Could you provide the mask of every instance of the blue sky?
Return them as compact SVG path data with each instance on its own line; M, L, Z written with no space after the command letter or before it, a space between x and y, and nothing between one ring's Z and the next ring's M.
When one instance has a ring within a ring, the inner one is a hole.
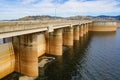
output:
M56 16L60 16L65 17L79 15L90 15L94 16L99 15L120 15L120 1L118 0L0 0L0 20L11 19L15 19L26 16L39 15L48 15L55 16L55 8L56 10Z

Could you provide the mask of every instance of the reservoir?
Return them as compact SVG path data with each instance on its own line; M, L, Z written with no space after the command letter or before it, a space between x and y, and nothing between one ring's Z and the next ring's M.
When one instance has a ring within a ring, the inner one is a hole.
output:
M74 46L66 49L65 50L62 57L57 57L55 61L48 65L44 70L44 74L39 76L38 80L120 80L120 29L117 29L117 32L98 32L90 33L89 31L89 35L85 36L87 37L82 38L78 41L74 41Z
M63 55L60 57L56 57L56 59L50 63L44 68L39 70L39 77L35 80L120 80L120 28L118 28L116 32L90 32L85 36L78 41L74 41L74 46L72 47L64 47ZM1 80L18 80L19 74L14 73L10 75L9 75Z

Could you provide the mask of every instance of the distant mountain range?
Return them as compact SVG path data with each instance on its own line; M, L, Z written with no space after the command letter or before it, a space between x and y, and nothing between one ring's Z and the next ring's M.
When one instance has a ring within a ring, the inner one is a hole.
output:
M120 20L120 15L116 16L111 16L101 15L96 17L101 18L114 18L118 20Z
M66 18L68 19L79 19L92 20L120 20L120 16L111 16L101 15L99 16L76 16Z
M19 21L23 21L36 20L42 20L40 21L49 20L53 20L58 19L63 20L61 19L74 20L82 20L80 19L84 20L82 19L87 20L120 20L120 15L116 16L109 16L105 15L95 16L78 16L64 17L59 17L44 15L40 16L28 16L21 18L15 20Z

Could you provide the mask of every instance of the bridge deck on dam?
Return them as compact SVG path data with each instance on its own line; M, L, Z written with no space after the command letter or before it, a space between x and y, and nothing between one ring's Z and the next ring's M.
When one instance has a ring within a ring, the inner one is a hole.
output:
M8 37L21 35L33 33L37 32L46 31L51 31L55 29L61 28L69 26L84 24L92 22L93 21L83 20L85 21L81 20L83 21L77 20L65 20L61 21L6 21L0 22L0 38L4 38Z

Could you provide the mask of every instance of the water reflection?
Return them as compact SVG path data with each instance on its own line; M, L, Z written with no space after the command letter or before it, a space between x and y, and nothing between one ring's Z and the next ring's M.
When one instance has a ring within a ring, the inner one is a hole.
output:
M83 52L87 46L88 45L87 41L88 43L88 39L87 37L89 36L86 36L82 38L81 37L79 41L74 41L74 46L72 47L68 47L67 50L64 51L62 58L57 59L55 62L48 66L46 70L44 71L46 72L45 75L47 76L47 80L70 80L74 78L72 77L77 75L75 74L79 74L79 70L77 70L79 62L83 63L84 61L82 59L85 54Z
M53 63L54 64L49 65L45 71L45 76L47 76L47 79L45 80L118 80L120 79L119 74L120 76L120 68L117 66L120 66L120 62L119 64L120 58L120 54L117 54L120 52L120 48L117 46L119 42L117 42L119 40L116 39L119 39L120 41L120 38L116 38L119 37L115 32L110 32L112 33L89 33L89 35L87 35L79 40L80 41L74 41L74 46L72 47L67 48L67 49L63 54L62 58ZM118 30L117 33L120 32L120 30ZM116 45L116 42L118 43ZM58 61L61 60L63 61Z

